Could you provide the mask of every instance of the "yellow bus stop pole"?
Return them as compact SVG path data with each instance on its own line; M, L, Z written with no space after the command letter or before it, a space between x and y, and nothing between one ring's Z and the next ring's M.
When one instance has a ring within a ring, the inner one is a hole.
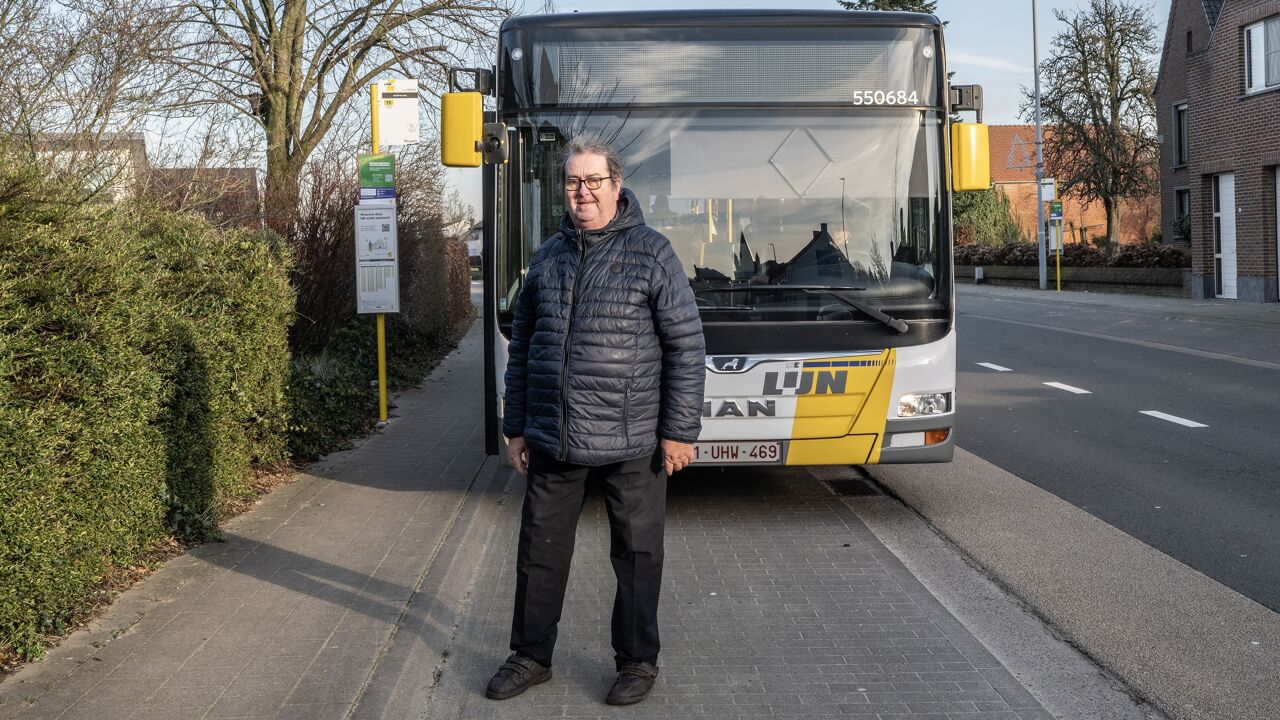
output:
M1061 255L1063 250L1061 232L1061 220L1055 226L1056 249L1055 258L1057 291L1061 292Z
M385 335L385 313L376 313L379 410L379 422L388 422L387 397ZM378 112L379 90L376 80L371 87L372 154L376 154L380 152L378 128Z

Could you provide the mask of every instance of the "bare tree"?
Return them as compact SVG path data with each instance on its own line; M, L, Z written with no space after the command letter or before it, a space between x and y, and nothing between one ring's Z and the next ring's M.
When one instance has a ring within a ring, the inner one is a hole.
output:
M837 0L844 9L855 10L903 11L936 14L937 0Z
M1045 167L1056 178L1064 192L1087 202L1100 201L1106 210L1108 244L1119 241L1121 201L1151 193L1157 181L1158 145L1156 136L1153 58L1159 49L1154 26L1146 7L1127 0L1091 0L1088 8L1071 15L1057 10L1054 15L1066 26L1052 41L1050 57L1040 67L1046 83L1041 102L1044 119L1054 127L1045 142ZM1025 116L1034 111L1030 94L1022 107Z
M157 0L71 0L55 6L33 0L0 0L0 98L0 152L6 165L4 197L24 196L84 202L138 180L133 174L145 119L171 86L173 77L150 61L154 43L164 43L174 30L173 17ZM46 171L31 172L36 166L46 166ZM55 186L68 192L52 192Z
M184 6L187 35L164 55L166 62L189 73L191 83L182 96L192 110L211 104L230 105L254 120L266 138L265 202L268 225L284 234L290 232L297 212L303 168L348 103L384 73L394 71L420 80L428 89L443 87L448 66L468 63L468 54L484 46L496 35L497 24L511 12L507 0L196 0Z

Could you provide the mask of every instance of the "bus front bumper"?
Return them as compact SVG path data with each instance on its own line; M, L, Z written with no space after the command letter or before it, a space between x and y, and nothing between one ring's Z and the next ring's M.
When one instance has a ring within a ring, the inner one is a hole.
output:
M878 464L920 463L936 463L951 462L954 454L954 412L944 415L916 418L891 419L886 421L886 427L880 450ZM948 430L945 440L931 444L925 445L925 433L931 430Z

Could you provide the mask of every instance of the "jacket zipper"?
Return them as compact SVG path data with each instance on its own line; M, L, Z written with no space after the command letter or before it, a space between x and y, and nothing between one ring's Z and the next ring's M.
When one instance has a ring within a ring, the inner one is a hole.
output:
M624 444L629 446L629 408L631 396L631 387L629 382L625 388L622 422L624 438Z
M575 273L573 288L570 297L568 316L568 320L563 349L561 388L560 461L566 461L568 441L567 436L567 387L569 375L570 347L577 293L586 253L584 234L581 230L577 230L577 237L579 245L579 258Z

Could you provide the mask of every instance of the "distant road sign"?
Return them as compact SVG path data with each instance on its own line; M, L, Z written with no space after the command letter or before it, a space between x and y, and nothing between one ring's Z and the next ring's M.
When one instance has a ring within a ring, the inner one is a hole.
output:
M1049 221L1061 221L1063 218L1063 206L1061 201L1054 200L1049 203Z

